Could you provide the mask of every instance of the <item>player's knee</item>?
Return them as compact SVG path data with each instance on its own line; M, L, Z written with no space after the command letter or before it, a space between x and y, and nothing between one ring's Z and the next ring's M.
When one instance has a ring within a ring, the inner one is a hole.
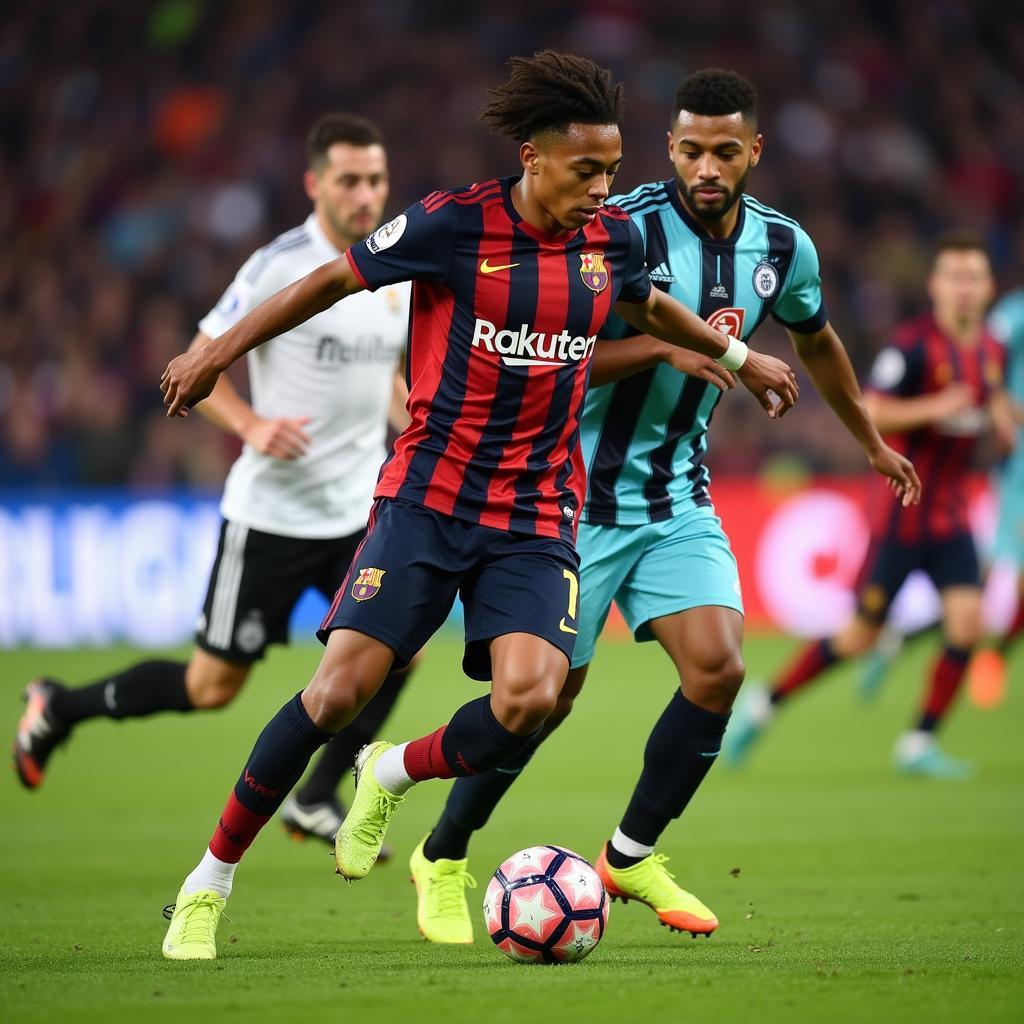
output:
M520 735L540 728L552 714L558 702L562 680L543 676L521 676L514 679L505 678L496 702L496 716L506 730Z
M684 694L696 705L721 713L728 713L745 678L745 665L738 649L721 652L686 674L683 683Z
M199 666L191 663L186 671L186 688L189 700L193 707L200 710L212 710L224 707L233 701L241 689L248 675L249 667L226 663L218 664L210 662Z
M545 735L549 734L562 724L572 711L574 704L574 697L566 695L563 693L557 699L553 708L544 723Z

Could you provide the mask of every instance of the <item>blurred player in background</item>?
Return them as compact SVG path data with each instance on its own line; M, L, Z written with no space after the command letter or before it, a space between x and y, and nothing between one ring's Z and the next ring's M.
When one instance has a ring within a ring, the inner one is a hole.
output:
M614 314L603 330L610 340L597 345L591 384L581 421L581 444L588 471L588 493L579 531L581 610L572 667L556 708L534 743L494 771L456 780L437 826L412 855L410 866L417 884L419 928L428 939L439 942L472 942L472 921L464 897L469 839L485 822L541 742L568 714L583 685L613 599L618 603L637 641L657 640L672 660L680 683L646 743L642 773L623 817L595 864L610 895L648 904L664 926L709 935L719 924L713 912L675 883L655 845L670 822L681 815L716 759L731 706L743 679L743 608L735 559L709 496L709 474L703 463L711 415L732 378L711 360L635 332ZM884 444L866 411L848 356L830 324L821 292L817 255L811 240L795 222L744 194L747 178L762 154L754 87L735 72L706 68L683 81L674 98L668 143L674 178L640 186L615 202L628 212L643 238L652 282L720 330L747 339L769 315L784 325L813 381L879 471L912 503L919 495L911 463Z
M725 736L726 760L739 763L772 721L780 705L836 663L862 653L875 642L896 593L913 569L926 571L942 597L944 647L934 665L923 706L914 728L898 738L893 764L904 772L941 778L966 778L971 765L947 755L936 743L935 733L953 702L982 629L979 560L968 523L967 480L978 438L992 429L1008 451L1016 439L1011 407L1003 386L1003 349L986 328L985 318L995 287L985 242L970 233L950 233L936 244L928 286L932 310L900 327L892 344L878 354L872 372L867 404L878 429L913 460L922 478L921 504L907 509L888 492L876 487L873 497L871 542L859 583L857 613L838 635L808 645L767 691L749 687Z
M774 417L797 401L796 379L787 365L720 333L650 284L641 238L625 212L603 208L621 159L622 90L606 71L587 59L545 50L531 59L514 58L509 82L493 91L483 121L518 143L521 174L430 195L341 257L265 302L220 340L172 360L161 381L170 417L209 392L221 371L243 353L355 292L414 280L408 366L411 421L381 474L369 532L320 629L325 652L313 679L263 730L225 807L206 854L182 886L162 951L171 959L216 957L215 932L238 862L319 747L357 714L395 663L406 663L445 620L458 593L465 607L467 675L491 683L490 693L466 703L441 728L405 744L373 743L358 757L356 797L334 843L338 870L349 879L365 877L376 859L390 819L410 788L423 780L474 774L498 766L524 749L553 710L568 671L578 626L578 557L573 543L586 480L579 444L579 417L597 331L613 307L636 328L725 361Z
M282 335L249 356L250 406L224 376L198 410L212 422L242 439L246 446L228 475L221 504L223 520L217 553L190 661L143 661L89 685L72 688L47 678L29 684L14 746L15 769L26 788L39 788L51 753L83 722L100 717L123 720L165 711L191 712L222 707L235 698L269 643L286 643L289 617L303 592L312 586L331 599L363 537L377 474L385 455L385 431L390 414L398 430L406 425L404 380L395 372L407 339L409 288L397 285L373 294L358 295ZM347 114L328 114L315 123L307 140L308 167L303 182L314 209L305 222L251 255L216 307L202 321L190 348L210 344L257 304L367 236L380 222L388 195L387 159L379 131L370 121ZM335 736L304 785L282 809L282 820L293 833L332 841L345 813L335 790L359 748L372 738L403 686L403 673L393 672L359 722Z
M1008 294L995 305L989 318L989 329L1005 347L1007 360L1006 385L1017 427L1017 444L998 475L999 518L993 558L1013 565L1017 571L1017 601L1015 613L1007 630L1000 638L996 646L979 651L971 663L969 675L969 690L972 700L981 707L994 707L1002 701L1006 688L1006 657L1024 634L1024 315L1024 287Z

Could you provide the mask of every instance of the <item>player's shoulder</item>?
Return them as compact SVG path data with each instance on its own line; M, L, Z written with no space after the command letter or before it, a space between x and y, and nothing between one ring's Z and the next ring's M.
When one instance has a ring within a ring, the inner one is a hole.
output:
M807 245L812 244L810 237L806 231L797 220L767 205L749 194L744 194L742 200L746 216L758 222L762 223L769 228L773 226L791 230L796 245Z
M631 192L610 197L603 210L617 210L620 216L640 217L650 213L668 209L672 206L671 197L664 181L659 181L643 184L634 188Z
M443 210L456 211L461 207L474 206L488 206L503 202L502 179L496 178L485 181L448 189L435 191L424 197L419 204L428 215L435 214Z
M254 252L243 267L242 276L248 283L254 283L274 265L307 249L311 249L315 242L307 224L303 224L282 233L270 242Z
M899 322L893 329L890 342L891 346L907 351L922 347L925 343L930 334L934 334L934 321L931 313L922 313Z

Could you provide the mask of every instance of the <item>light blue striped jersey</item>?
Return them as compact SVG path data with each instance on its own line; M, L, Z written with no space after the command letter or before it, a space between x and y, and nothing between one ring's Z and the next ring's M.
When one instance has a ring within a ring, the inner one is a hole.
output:
M988 325L993 335L1006 346L1007 365L1005 377L1005 386L1013 402L1024 407L1024 288L1019 288L1005 295L995 306L991 312ZM1016 448L1004 466L1003 473L1004 481L1024 491L1024 427L1018 431L1018 442Z
M647 266L653 283L721 330L746 340L769 314L785 326L799 333L817 332L828 320L822 297L817 254L809 237L796 222L748 196L741 198L737 225L729 239L713 240L683 206L674 180L642 185L627 195L609 200L628 212L644 238ZM721 393L715 386L662 365L611 384L589 389L581 421L581 444L590 482L582 521L604 525L628 525L662 521L695 506L710 506L708 469L703 465L708 425ZM619 338L637 333L613 313L603 331L604 337Z

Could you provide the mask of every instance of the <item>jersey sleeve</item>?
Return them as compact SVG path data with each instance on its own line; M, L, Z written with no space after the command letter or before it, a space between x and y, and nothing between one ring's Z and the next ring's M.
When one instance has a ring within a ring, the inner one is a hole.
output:
M925 361L924 345L919 342L908 344L891 344L882 349L876 356L869 376L868 390L897 397L911 397L921 393L924 375Z
M803 229L797 228L793 264L783 289L772 310L772 317L791 331L803 334L813 333L821 329L829 320L822 293L818 255L811 239Z
M447 276L457 228L457 206L452 201L428 210L422 200L379 228L364 241L353 246L347 252L350 265L364 286L371 291L383 286L420 278L442 280Z
M646 302L653 286L646 267L645 245L641 233L631 218L628 217L622 222L627 233L627 249L621 285L616 300L634 304L640 304Z
M214 308L201 319L198 325L199 330L211 338L218 338L249 312L268 298L292 282L282 271L282 261L269 257L263 248L254 252L243 265Z

